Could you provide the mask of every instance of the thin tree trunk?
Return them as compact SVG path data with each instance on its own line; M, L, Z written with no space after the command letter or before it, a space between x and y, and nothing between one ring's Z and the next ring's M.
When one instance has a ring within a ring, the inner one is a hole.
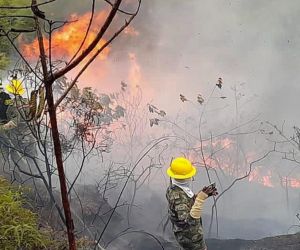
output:
M76 245L74 233L74 226L71 213L70 204L68 198L68 193L67 189L65 173L64 172L62 154L60 141L57 123L57 119L52 89L52 83L45 83L46 89L46 97L48 105L48 112L49 112L53 141L56 160L60 184L62 202L64 210L68 237L69 247L70 250L76 250Z
M56 110L55 108L52 87L54 80L47 68L47 64L46 55L41 27L39 21L39 13L42 14L36 6L37 2L36 0L32 0L32 11L35 15L35 20L37 33L37 37L39 45L41 62L43 73L44 83L46 91L46 97L50 119L52 135L54 145L54 149L59 178L60 184L61 196L65 217L69 246L69 250L76 250L76 244L74 232L74 228L68 195L65 173L64 172L62 154L60 141L57 122Z

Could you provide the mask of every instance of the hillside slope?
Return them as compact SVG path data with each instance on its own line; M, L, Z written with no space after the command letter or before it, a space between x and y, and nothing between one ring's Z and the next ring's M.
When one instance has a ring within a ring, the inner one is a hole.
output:
M289 235L284 235L273 237L269 237L258 240L246 240L236 239L228 240L208 239L207 242L208 248L211 250L300 250L300 233Z

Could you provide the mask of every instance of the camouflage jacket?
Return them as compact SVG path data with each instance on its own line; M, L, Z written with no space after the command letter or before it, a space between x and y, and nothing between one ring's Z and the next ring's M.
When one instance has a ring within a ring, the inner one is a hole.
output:
M172 224L173 231L176 239L183 249L194 250L202 250L206 249L205 240L204 242L203 233L202 222L201 218L199 219L195 219L190 216L190 211L195 201L195 197L189 198L185 192L179 187L174 185L170 185L167 190L166 197L168 201L169 205L168 211L170 220Z
M12 104L12 101L9 95L1 90L0 91L0 124L4 124L6 123L8 118L7 117L7 111L8 107Z
M28 101L27 99L20 96L16 96L12 101L11 105L8 107L7 111L7 115L8 121L12 120L17 126L17 130L24 134L25 131L28 131L29 127L28 122L29 111L30 113Z

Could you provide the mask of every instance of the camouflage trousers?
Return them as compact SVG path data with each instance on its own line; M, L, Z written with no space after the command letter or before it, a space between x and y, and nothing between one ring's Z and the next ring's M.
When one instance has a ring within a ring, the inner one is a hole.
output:
M1 133L0 134L0 175L1 175L9 179L10 178L9 163L9 148L7 147L8 143L8 139Z
M190 230L183 230L185 231L175 232L174 233L175 237L180 246L185 250L207 250L207 248L202 234L196 231L197 232L194 232Z
M36 149L36 144L30 135L20 136L12 135L12 133L0 133L0 175L4 176L12 181L16 181L21 183L30 178L30 175L36 174L35 167L33 163L32 157L36 157L37 154ZM28 175L23 173L29 173Z

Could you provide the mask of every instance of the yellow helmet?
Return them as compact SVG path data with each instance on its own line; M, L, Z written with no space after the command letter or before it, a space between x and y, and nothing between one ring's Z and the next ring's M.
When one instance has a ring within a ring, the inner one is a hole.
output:
M23 87L22 82L16 79L12 79L10 83L7 85L6 86L6 90L10 93L14 95L23 95L25 91Z
M196 169L187 158L179 157L172 160L170 167L167 169L167 173L171 178L180 179L187 179L193 177L196 173L197 170Z

